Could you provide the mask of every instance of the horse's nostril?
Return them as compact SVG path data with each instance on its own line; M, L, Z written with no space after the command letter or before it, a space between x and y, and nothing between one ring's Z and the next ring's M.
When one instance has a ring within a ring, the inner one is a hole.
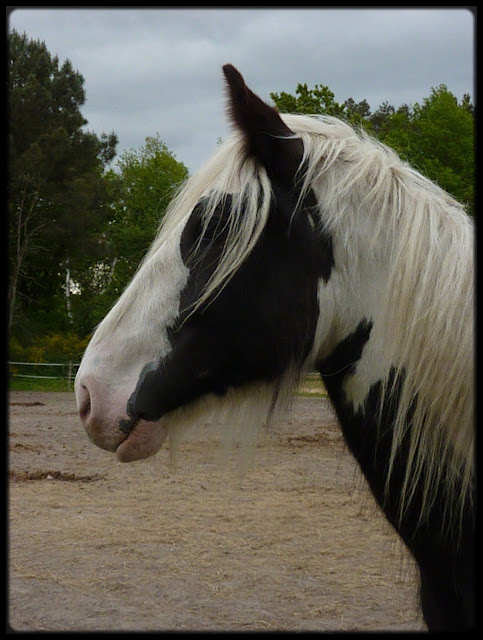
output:
M85 385L82 385L79 395L78 402L78 408L80 417L82 421L85 421L88 417L90 413L91 409L91 403L89 391Z

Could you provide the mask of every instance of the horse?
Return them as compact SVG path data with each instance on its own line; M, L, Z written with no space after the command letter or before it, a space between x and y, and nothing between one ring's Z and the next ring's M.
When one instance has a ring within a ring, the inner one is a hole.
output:
M270 424L287 407L302 374L319 371L347 445L358 464L379 507L412 554L419 570L419 597L424 620L429 630L471 630L474 625L474 541L476 489L474 451L473 380L473 225L463 206L381 143L337 118L282 114L251 91L234 65L223 66L227 93L227 109L232 131L210 160L181 187L171 203L152 244L129 285L95 331L83 357L75 382L78 411L90 439L125 463L155 455L168 435L172 439L183 424L195 423L201 412L228 403L246 426Z

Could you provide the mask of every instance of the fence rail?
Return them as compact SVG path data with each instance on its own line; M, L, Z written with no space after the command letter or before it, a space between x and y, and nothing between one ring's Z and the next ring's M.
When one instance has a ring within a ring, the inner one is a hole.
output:
M64 363L41 363L23 362L9 361L9 373L10 377L40 379L54 379L67 380L69 387L71 386L80 363L75 363L71 361ZM19 373L17 367L60 367L60 375L39 375L27 373Z

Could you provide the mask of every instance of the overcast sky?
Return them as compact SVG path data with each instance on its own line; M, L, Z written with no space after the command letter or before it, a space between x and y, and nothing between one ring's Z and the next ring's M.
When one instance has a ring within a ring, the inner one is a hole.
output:
M51 55L58 55L61 62L68 58L85 79L86 102L82 110L89 129L99 134L114 131L119 137L118 156L126 149L141 149L147 136L159 134L170 150L193 172L211 155L219 138L229 135L224 110L224 92L221 66L228 61L238 67L253 90L266 100L272 91L294 93L298 83L329 85L339 103L352 96L357 102L366 98L374 111L384 100L395 106L420 102L431 93L431 88L444 84L460 99L467 92L474 98L474 15L466 9L252 9L141 9L19 8L9 14L9 28L45 42Z

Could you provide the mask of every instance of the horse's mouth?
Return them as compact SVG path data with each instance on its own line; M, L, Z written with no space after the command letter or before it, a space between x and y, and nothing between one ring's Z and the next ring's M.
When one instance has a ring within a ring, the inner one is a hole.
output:
M130 462L143 459L154 455L159 451L168 433L167 428L162 420L155 422L139 420L132 428L125 439L119 444L116 450L116 457L121 462Z

